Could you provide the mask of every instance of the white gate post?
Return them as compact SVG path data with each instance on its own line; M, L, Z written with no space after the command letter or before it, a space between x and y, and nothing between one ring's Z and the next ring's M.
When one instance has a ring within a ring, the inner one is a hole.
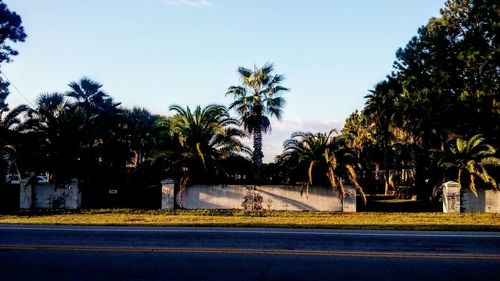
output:
M161 190L161 209L173 210L174 208L174 184L175 184L174 180L170 179L166 179L161 182L162 185Z
M460 193L461 187L459 183L451 181L442 184L443 200L443 212L446 213L460 213L461 207L461 195Z
M345 194L342 206L342 211L345 212L356 212L356 191L353 187L347 186L346 186L345 190Z

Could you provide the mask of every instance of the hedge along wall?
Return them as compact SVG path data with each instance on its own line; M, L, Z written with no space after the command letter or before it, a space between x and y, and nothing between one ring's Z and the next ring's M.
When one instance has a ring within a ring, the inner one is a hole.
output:
M346 187L346 194L343 204L338 197L338 192L332 188L320 187L310 187L308 194L300 192L300 186L269 185L263 186L227 185L195 185L187 187L184 194L178 195L177 199L183 208L190 209L236 209L259 210L297 210L320 211L345 212L356 212L356 193L353 187ZM173 209L173 184L164 184L162 187L162 209Z

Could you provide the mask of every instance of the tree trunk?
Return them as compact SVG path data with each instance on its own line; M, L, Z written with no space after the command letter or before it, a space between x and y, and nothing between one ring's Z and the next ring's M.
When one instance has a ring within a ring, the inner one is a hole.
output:
M426 190L425 173L425 168L426 158L424 152L420 151L416 153L415 172L415 181L417 200L422 201L424 201L426 196Z
M374 174L370 174L370 179L373 184L374 188L373 188L372 192L377 193L380 191L380 163L377 161L375 164L375 172Z
M255 167L255 178L258 183L261 180L262 174L263 157L262 146L262 124L258 123L254 128L253 137L253 159Z
M384 142L384 185L384 194L387 195L388 195L389 191L389 177L388 152L389 147L388 142L388 138L387 134L386 134Z
M384 195L388 195L389 193L389 173L388 164L387 166L388 161L387 152L385 152L384 159Z

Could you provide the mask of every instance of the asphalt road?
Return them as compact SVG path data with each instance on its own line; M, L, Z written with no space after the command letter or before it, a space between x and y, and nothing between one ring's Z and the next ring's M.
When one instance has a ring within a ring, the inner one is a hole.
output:
M484 232L372 231L235 228L177 228L36 226L0 225L0 280L206 280L407 280L499 280L500 272L500 233Z

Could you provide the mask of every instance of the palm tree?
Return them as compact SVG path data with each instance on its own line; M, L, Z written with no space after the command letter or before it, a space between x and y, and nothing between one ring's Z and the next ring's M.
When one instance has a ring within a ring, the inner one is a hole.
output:
M151 114L147 109L135 107L132 110L126 109L123 112L124 129L125 139L133 156L131 157L130 166L135 167L144 162L150 155L155 144L156 140L154 135L156 128L156 124L158 116Z
M209 105L204 108L197 106L193 112L188 106L185 109L177 105L173 105L169 108L177 114L172 118L171 131L177 140L177 147L162 154L172 160L175 171L178 175L178 180L179 192L182 194L193 175L200 176L199 174L203 173L211 175L225 175L225 171L219 163L219 161L243 152L250 153L250 150L242 144L239 138L244 136L244 132L237 128L240 124L238 120L231 118L226 107L219 105Z
M5 110L0 111L0 129L2 132L2 134L6 133L11 130L22 122L19 118L19 115L23 113L28 111L29 107L26 105L20 105L9 111L7 109Z
M85 122L89 124L92 130L88 132L88 136L91 142L94 142L96 139L105 138L108 133L113 129L117 127L119 120L117 120L117 116L121 114L121 110L118 108L120 104L115 102L112 97L111 97L102 90L103 85L98 82L85 77L83 77L77 82L74 81L68 84L71 89L65 93L66 97L68 97L72 107L78 108L84 114Z
M84 177L92 181L104 182L113 178L117 180L122 178L123 171L132 157L132 153L129 148L126 137L126 122L123 115L123 110L119 108L120 103L115 102L113 98L103 91L103 85L96 81L84 77L78 81L69 83L70 90L66 92L70 106L79 110L83 115L85 127L83 135L81 139L81 151L80 164L85 168L81 170L87 174ZM109 183L115 184L115 181Z
M365 114L359 113L357 110L349 116L346 120L343 128L341 137L345 140L346 147L355 152L358 167L361 169L362 181L363 186L367 186L367 172L371 171L370 167L373 162L376 161L376 157L372 157L370 148L376 146L375 131L375 126L376 124L368 119Z
M342 130L342 135L345 137L347 146L355 151L357 155L358 160L360 160L363 150L367 144L375 142L374 133L374 129L375 123L371 123L366 116L362 113L359 114L357 110L351 114L345 122L344 126Z
M111 98L101 89L103 85L97 82L85 77L83 77L77 82L74 81L67 85L71 88L66 94L66 96L74 99L79 107L83 108L86 113L88 114L87 118L91 118L93 114L104 110L105 109L103 105L106 104L106 100Z
M28 111L29 107L25 105L20 105L9 111L7 106L3 107L0 111L0 159L6 159L6 167L9 171L11 162L12 155L12 150L16 151L15 150L14 146L17 141L16 138L18 135L17 129L18 129L21 122L19 115Z
M57 93L40 95L36 103L36 108L28 111L28 118L21 126L22 130L31 141L35 141L38 147L34 148L31 155L26 155L24 161L28 164L35 163L30 168L37 172L42 169L51 173L51 178L55 177L56 182L63 182L76 175L76 160L79 155L80 143L83 134L82 130L85 126L83 114L78 108L71 107L67 102L64 95Z
M434 185L438 184L442 180L437 175L441 173L434 171L439 168L438 160L445 150L446 142L452 137L449 124L453 123L450 116L456 116L455 110L450 110L451 101L447 93L435 88L430 89L426 88L413 90L412 91L408 81L404 81L402 94L397 97L396 104L396 112L393 119L393 126L391 130L393 134L393 138L397 139L396 134L404 132L405 137L402 144L406 145L409 150L409 159L413 166L415 178L415 185L418 187L417 192L417 197L420 201L428 197L429 193ZM439 157L434 157L439 153Z
M388 195L389 187L389 164L388 166L389 158L389 144L391 136L390 131L391 123L394 112L394 103L396 95L395 87L396 81L392 80L385 80L376 84L373 90L370 90L371 94L364 97L367 99L365 106L364 113L370 120L376 124L377 130L379 133L377 136L381 144L384 155L383 165L384 169L384 193Z
M500 167L500 158L496 157L496 149L492 146L486 143L485 142L485 138L479 134L468 139L456 138L449 148L451 154L449 158L452 161L443 161L441 165L447 170L451 169L457 173L456 179L459 184L467 182L471 191L477 196L476 184L476 180L480 179L486 184L496 189L500 189L500 188L495 180L488 172L486 168L489 166L496 167ZM468 180L463 180L468 178Z
M270 117L274 117L279 120L281 119L285 102L284 98L280 96L283 92L289 91L289 89L279 85L284 79L284 75L273 74L273 64L266 63L261 69L255 67L253 71L243 67L238 67L238 72L242 80L242 85L229 87L226 95L232 95L235 101L228 107L235 110L240 117L245 130L253 136L253 159L256 170L256 176L258 180L261 174L263 154L262 151L262 134L268 132L271 128Z
M284 142L284 151L279 157L288 162L295 163L296 167L306 172L307 180L304 186L307 194L309 188L313 183L313 178L314 170L318 171L325 176L330 186L339 191L339 198L343 201L345 192L344 187L344 179L348 182L363 196L363 200L366 202L365 194L358 182L356 173L354 167L349 162L350 156L348 150L343 147L335 136L338 132L334 129L327 133L296 132L292 134L291 138Z

